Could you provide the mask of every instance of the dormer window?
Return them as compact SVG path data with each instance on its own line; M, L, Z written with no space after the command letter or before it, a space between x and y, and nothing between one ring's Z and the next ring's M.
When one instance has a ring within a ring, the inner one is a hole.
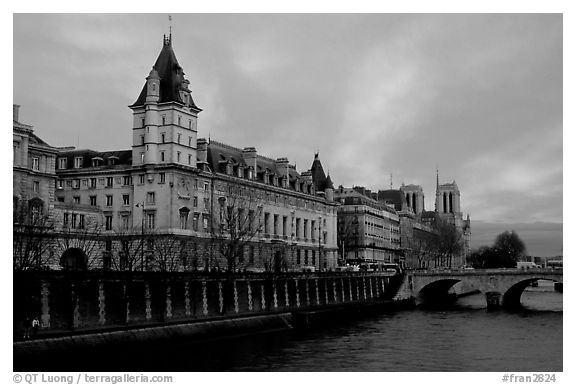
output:
M117 161L119 158L115 156L112 156L108 158L109 165L115 165Z
M83 157L79 156L76 156L74 160L74 167L77 168L81 168L83 163Z
M59 158L59 169L66 169L67 167L67 158Z
M99 157L96 157L92 158L92 166L94 167L101 166L103 163L103 158Z

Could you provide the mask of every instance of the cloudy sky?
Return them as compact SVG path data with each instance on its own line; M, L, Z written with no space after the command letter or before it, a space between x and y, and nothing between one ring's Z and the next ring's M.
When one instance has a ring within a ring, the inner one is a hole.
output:
M389 188L391 176L395 188L403 182L423 185L426 209L433 209L437 166L441 183L456 181L461 191L461 207L477 222L507 224L556 223L561 235L563 186L562 141L562 16L558 14L442 15L363 14L299 15L206 15L176 14L172 15L173 48L187 76L196 104L204 109L199 118L199 135L240 147L255 146L261 154L275 158L286 156L302 172L310 167L316 149L336 185L363 185L373 190ZM131 148L131 112L127 106L135 101L162 46L162 35L168 32L168 15L149 14L139 15L18 15L14 15L14 103L21 104L21 121L34 125L36 133L52 145L103 150Z

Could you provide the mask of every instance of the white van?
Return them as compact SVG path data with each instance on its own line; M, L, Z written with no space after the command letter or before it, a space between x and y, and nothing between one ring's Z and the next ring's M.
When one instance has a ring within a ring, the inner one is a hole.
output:
M540 267L533 262L517 262L517 269L530 269L537 268Z

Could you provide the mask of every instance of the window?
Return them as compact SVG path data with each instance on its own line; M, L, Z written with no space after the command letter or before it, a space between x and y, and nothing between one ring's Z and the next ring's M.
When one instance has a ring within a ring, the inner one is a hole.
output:
M59 169L66 169L67 167L67 159L65 158L59 158Z
M165 143L165 133L161 133L161 143Z
M147 192L146 201L147 204L155 204L155 193L153 192Z
M69 221L69 215L68 213L64 213L63 216L63 227L68 227Z
M83 229L85 228L85 224L84 218L86 217L82 214L81 213L78 217L78 227L79 229Z
M113 177L107 177L106 180L106 187L113 187Z
M160 174L160 179L159 183L165 183L165 173L160 173L159 176Z
M113 205L113 196L111 195L106 195L106 206L110 206L109 207Z
M315 265L316 263L315 258L316 260L315 252L313 249L312 254L312 265Z
M106 215L105 218L105 229L108 230L112 230L112 215Z
M162 118L162 125L165 125L165 115L163 115Z
M155 227L155 213L148 213L147 212L146 217L147 228L152 229Z
M40 187L40 182L38 181L33 181L33 192L35 193L39 193Z
M188 164L191 165L192 163L192 156L190 153L188 156Z
M75 229L77 226L77 216L78 218L77 214L73 214L75 213L71 214L71 228Z
M59 180L58 183L58 189L63 189L64 187L64 182L63 180Z
M39 170L39 158L37 157L33 157L32 160L32 169L35 170Z
M141 145L144 145L145 143L145 136L143 135L140 136L141 140Z
M181 125L181 116L178 116L178 125Z
M265 234L267 234L269 233L269 229L270 215L269 213L265 213L264 218L264 230Z
M132 181L131 176L124 176L123 179L123 184L124 186L128 186L132 184Z
M204 198L204 208L207 210L211 209L210 208L210 202L209 198Z
M199 197L195 196L193 198L193 207L196 208L198 207L198 198Z
M204 182L204 190L207 191L209 190L209 186L208 182Z
M83 163L83 158L81 157L75 157L74 163L74 167L77 168L81 168Z
M89 197L90 199L90 205L92 206L96 206L97 204L97 200L96 195L95 197L94 195Z
M165 160L165 153L166 152L162 151L160 153L161 159L160 159L163 163Z
M283 216L283 236L287 236L288 224L288 218L287 216Z
M75 189L79 189L80 187L80 181L79 179L75 179L73 182L73 188Z
M130 203L130 195L128 194L124 194L122 195L123 199L123 205L129 205Z
M125 214L121 216L122 225L122 229L127 230L129 229L129 222L130 216L126 214Z
M142 127L145 127L145 118L143 118L142 117L141 122Z
M177 143L180 144L181 142L181 135L182 134L178 133L177 138Z
M301 253L300 255L301 250L299 248L297 251L296 264L300 265L301 263Z
M190 210L187 208L183 208L179 210L180 214L180 228L183 229L187 229L188 227L188 218Z
M64 202L64 197L57 197L57 201L60 202Z
M194 231L198 231L199 214L197 213L195 213L193 219L193 229Z
M192 120L189 120L189 129L192 129Z
M73 203L76 204L80 204L80 196L74 196L73 199Z
M144 184L145 179L145 175L144 174L140 174L139 177L139 184Z
M189 137L188 146L191 147L192 145L192 137Z
M181 152L177 152L177 162L180 162L181 156Z
M97 184L97 179L95 178L90 178L90 188L96 188Z
M144 153L140 153L141 161L143 164L144 162L145 154Z

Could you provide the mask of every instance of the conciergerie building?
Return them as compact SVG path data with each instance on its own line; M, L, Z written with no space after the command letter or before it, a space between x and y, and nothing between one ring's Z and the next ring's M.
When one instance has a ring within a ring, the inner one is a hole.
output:
M49 216L61 238L76 240L67 242L54 241L42 251L42 264L54 267L84 265L90 268L181 271L194 270L228 270L245 271L284 270L315 271L337 267L337 211L332 182L325 175L318 157L314 161L314 170L299 173L286 157L269 158L253 147L238 147L198 137L198 119L202 109L195 104L187 80L174 52L171 35L164 38L162 49L131 109L133 116L131 148L121 151L98 151L51 147L32 134L32 128L21 123L15 114L15 159L17 153L19 172L14 174L15 206L31 200L36 214L40 211ZM32 159L34 170L27 167L21 159ZM31 186L34 192L30 197L21 192ZM31 143L26 146L16 144L17 127L19 143Z

